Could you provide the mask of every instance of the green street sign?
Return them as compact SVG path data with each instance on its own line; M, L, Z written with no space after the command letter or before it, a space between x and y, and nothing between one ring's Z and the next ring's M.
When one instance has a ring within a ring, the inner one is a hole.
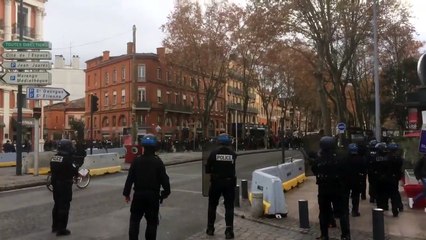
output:
M14 50L18 49L35 50L51 50L52 46L50 42L44 41L4 41L2 44L3 48L8 49Z

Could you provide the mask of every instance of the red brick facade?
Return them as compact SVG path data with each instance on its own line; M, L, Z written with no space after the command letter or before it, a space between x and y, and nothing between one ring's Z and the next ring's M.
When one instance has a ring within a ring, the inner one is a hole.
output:
M167 137L179 140L191 139L194 128L193 121L201 118L197 114L204 111L202 107L201 112L194 106L198 106L196 94L188 77L180 75L166 65L164 48L158 48L156 53L137 53L133 56L132 51L133 47L132 43L128 43L128 51L125 55L110 57L108 51L103 52L103 56L86 61L86 106L85 121L87 132L86 139L90 139L90 95L93 94L99 97L99 111L95 112L93 118L93 139L98 140L106 139L114 141L131 132L132 125L135 120L139 134L151 133L158 134L160 138ZM211 120L208 131L209 135L216 135L225 128L225 99L223 90L217 100L217 104L211 114ZM202 131L199 121L195 126L198 133ZM136 77L137 82L133 82Z

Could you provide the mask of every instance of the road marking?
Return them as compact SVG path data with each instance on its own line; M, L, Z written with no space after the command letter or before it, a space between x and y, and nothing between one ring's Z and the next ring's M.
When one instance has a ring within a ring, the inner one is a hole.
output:
M181 189L173 189L172 187L171 191L174 192L180 192L191 193L198 194L202 194L202 192L200 191L196 191Z

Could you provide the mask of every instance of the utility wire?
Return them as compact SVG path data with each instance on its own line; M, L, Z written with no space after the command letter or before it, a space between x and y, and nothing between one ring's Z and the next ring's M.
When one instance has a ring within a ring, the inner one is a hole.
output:
M90 42L88 42L76 45L71 45L67 47L53 48L51 49L54 50L61 50L73 48L77 48L79 47L91 45L106 41L114 38L122 36L129 33L129 31L127 31L119 34L117 34L113 36L109 37L94 41Z

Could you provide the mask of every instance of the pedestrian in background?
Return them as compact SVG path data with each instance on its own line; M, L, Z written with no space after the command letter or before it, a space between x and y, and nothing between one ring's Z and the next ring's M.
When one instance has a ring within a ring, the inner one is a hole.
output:
M233 239L234 237L233 225L236 178L235 162L237 155L231 147L232 139L228 134L221 134L215 139L221 145L212 151L209 156L205 168L206 173L210 174L209 202L208 205L208 217L206 234L213 236L215 230L214 225L216 218L216 210L221 196L223 196L225 208L225 221L226 225L225 236L226 239Z
M162 201L170 195L170 185L169 178L166 172L165 166L161 159L155 154L158 144L157 138L151 134L147 134L141 139L141 144L144 148L143 155L136 157L132 163L128 173L123 192L123 194L127 203L131 201L129 231L129 240L137 240L139 235L140 222L143 216L146 218L147 224L145 234L145 239L150 240L156 240L157 228L159 221L159 208ZM131 189L134 184L133 201L130 196Z
M426 196L426 155L422 155L424 156L418 160L415 166L414 171L415 176L418 181L421 182L423 189L418 195L417 194L413 200L413 198L409 198L409 204L410 208L413 208L414 203L415 204L422 199L424 199Z
M71 234L70 230L67 229L68 217L69 217L70 203L72 200L72 192L73 178L78 172L78 168L74 165L74 161L72 155L74 154L75 150L71 141L67 139L61 139L58 145L57 154L51 158L50 164L51 174L51 181L53 188L53 192L54 206L52 212L52 233L56 233L57 236L63 236Z
M321 236L316 239L325 240L329 240L329 236L328 229L331 217L333 216L333 212L340 221L341 235L341 240L346 240L351 239L350 232L348 201L347 187L344 178L347 168L345 161L346 161L346 154L337 151L337 146L336 139L330 136L323 136L320 140L320 149L312 166L312 170L316 177L316 182L318 186L318 192L319 216ZM331 204L333 207L333 211L330 209Z

